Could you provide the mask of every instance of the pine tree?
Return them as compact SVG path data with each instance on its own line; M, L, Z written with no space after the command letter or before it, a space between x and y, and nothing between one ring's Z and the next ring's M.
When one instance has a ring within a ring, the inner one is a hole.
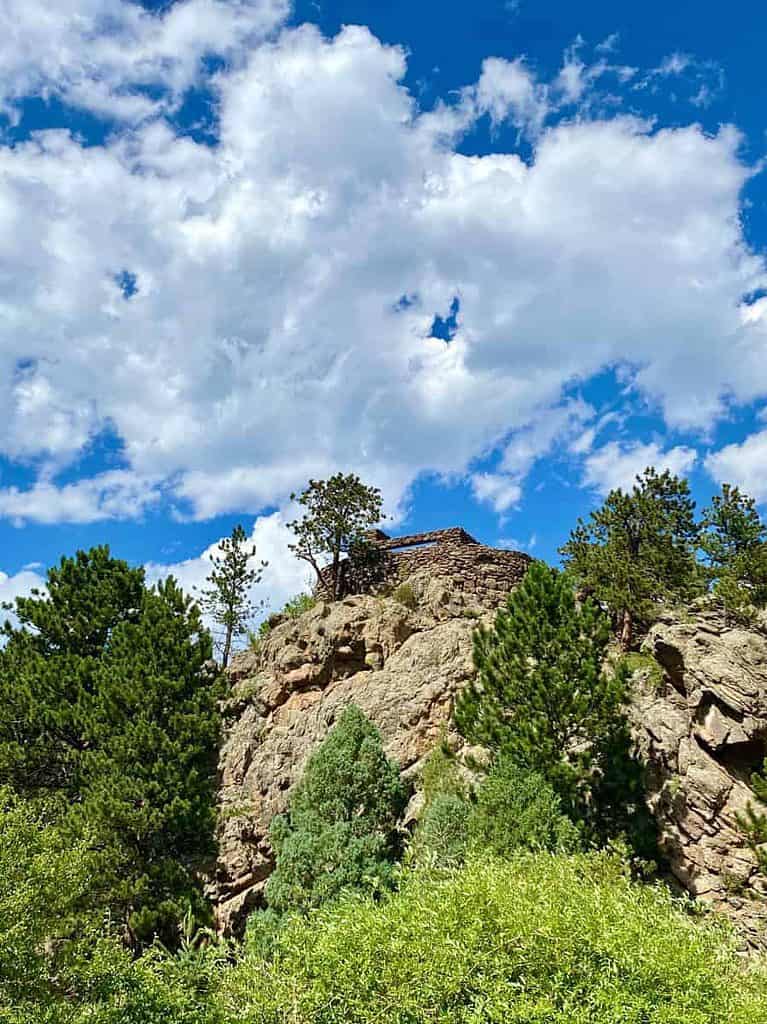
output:
M745 834L749 844L755 855L759 869L763 874L767 875L767 760L765 758L762 773L752 773L751 778L751 785L757 800L757 807L750 803L747 807L745 814L738 816L738 823Z
M2 631L6 642L0 654L0 780L26 792L59 792L68 797L80 793L83 756L92 745L93 721L98 700L95 676L101 657L113 633L121 624L139 620L144 590L144 570L130 568L126 562L111 557L108 547L97 547L61 560L59 567L48 570L45 592L33 591L30 597L18 597L13 605L21 628L5 623Z
M265 888L269 907L278 912L301 911L328 901L346 889L374 890L391 885L393 864L399 851L397 823L406 803L406 793L397 766L386 757L378 731L355 705L350 705L307 764L304 775L293 792L288 815L275 818L269 833L276 853L276 867Z
M254 566L252 560L256 553L256 546L246 547L247 537L241 525L236 525L229 538L223 539L220 544L221 555L210 555L213 568L207 579L209 586L200 592L200 605L222 631L220 646L222 654L222 667L227 667L235 640L247 635L252 618L263 605L250 599L250 589L260 582L268 562L261 562L259 566Z
M714 496L711 504L703 513L700 547L703 554L707 576L714 593L729 614L742 617L749 608L764 606L767 602L767 527L762 521L753 499L741 493L738 488L723 483L721 494Z
M566 575L537 561L497 614L493 628L476 630L473 655L478 677L457 699L454 715L459 731L472 743L479 744L526 771L536 772L552 786L570 815L583 816L594 781L605 767L603 753L614 731L623 725L622 708L626 698L626 672L603 669L610 632L609 619L590 599L577 604L572 583Z
M315 572L319 586L325 591L330 600L335 600L342 596L343 583L342 562L345 555L364 577L375 578L379 568L380 554L375 546L367 542L365 533L382 519L382 497L379 489L365 485L357 475L339 473L324 481L310 480L307 488L299 495L290 495L306 510L302 518L287 524L297 537L296 543L288 545L297 557L309 563Z
M96 836L93 903L123 925L126 937L134 946L160 935L171 944L177 937L177 925L190 905L201 919L207 915L195 874L196 865L212 851L213 795L218 726L216 673L210 674L211 640L202 624L198 607L185 597L171 578L151 590L144 585L143 572L111 557L104 547L63 560L48 576L47 593L16 600L20 626L5 625L6 646L0 653L0 781L28 800L59 808L61 829L75 844L82 835Z
M629 494L619 489L611 491L601 508L591 513L588 523L580 519L568 542L561 548L564 563L585 591L607 606L616 617L623 650L632 648L637 623L650 623L666 602L689 599L702 588L695 558L698 530L694 518L695 503L690 496L688 484L667 471L657 474L651 466L641 475Z

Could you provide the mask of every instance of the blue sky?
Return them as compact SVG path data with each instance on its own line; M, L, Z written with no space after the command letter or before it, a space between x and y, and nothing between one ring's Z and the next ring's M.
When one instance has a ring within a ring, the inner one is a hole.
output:
M247 0L187 0L139 5L122 0L10 0L0 40L0 352L5 420L0 431L0 593L23 592L59 555L100 542L157 576L173 570L189 586L204 576L206 551L241 521L270 563L261 592L274 608L303 584L304 572L285 553L291 494L309 477L352 469L383 488L396 532L461 524L487 543L520 546L552 561L575 520L649 462L688 475L701 505L724 479L737 483L767 504L767 189L763 41L767 15L754 3L616 4L481 0L474 3Z

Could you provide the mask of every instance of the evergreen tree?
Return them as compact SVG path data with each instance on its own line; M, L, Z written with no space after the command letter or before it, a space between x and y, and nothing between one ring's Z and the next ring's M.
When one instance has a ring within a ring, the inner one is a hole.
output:
M26 799L59 807L61 830L75 842L83 835L96 836L93 901L121 923L131 944L148 941L156 934L173 943L178 923L190 904L200 917L206 914L195 875L195 865L212 850L213 788L218 727L215 675L210 672L211 642L197 609L171 579L151 590L144 585L143 572L109 556L108 548L98 548L63 561L48 574L47 593L16 600L20 626L5 625L6 646L0 653L0 780Z
M748 842L756 857L759 870L767 876L767 759L764 759L762 774L754 772L751 776L751 785L758 802L756 806L750 803L747 807L745 814L738 816L738 822L747 837Z
M740 492L738 488L723 483L721 494L714 496L711 505L704 511L700 544L708 577L714 593L728 612L734 615L743 615L749 607L767 605L767 527L762 521L753 500Z
M698 530L694 520L694 502L690 496L688 484L667 471L657 474L651 467L638 477L630 494L619 489L611 491L601 508L591 513L588 523L580 520L561 550L565 564L584 591L606 605L616 617L622 645L625 651L632 648L636 623L650 623L666 602L691 598L701 588L701 582L695 559Z
M220 544L221 555L209 555L213 567L207 579L209 586L201 591L200 600L201 607L221 630L220 649L222 653L222 667L227 667L235 640L247 635L251 619L263 605L250 600L250 589L260 582L268 562L261 562L259 566L253 566L252 561L256 553L256 546L246 546L247 537L241 525L236 525L229 538L223 539Z
M347 707L339 721L307 763L305 773L292 795L288 814L275 819L269 832L276 855L276 867L265 888L268 906L278 913L306 910L332 899L347 888L373 890L391 885L393 864L399 851L397 824L406 802L406 793L397 766L386 758L378 731L354 704Z
M574 852L581 845L578 829L562 810L561 801L551 786L542 775L522 768L507 754L501 754L496 760L487 776L478 788L476 802L468 821L469 840L474 849L500 856L507 856L516 850L523 849Z
M119 625L139 621L144 589L144 570L130 568L126 562L111 558L108 547L97 547L62 560L59 566L48 570L45 592L33 591L31 597L18 597L13 604L21 628L5 623L2 630L6 645L0 652L0 784L7 783L24 792L58 792L69 798L81 793L83 758L92 745L93 722L98 702L96 676L100 658Z
M345 556L366 577L375 577L380 559L378 550L366 540L365 533L382 519L382 497L379 489L365 485L357 475L339 473L324 481L310 480L307 488L299 495L290 495L306 510L302 518L287 524L296 536L296 543L288 545L297 557L309 563L315 572L318 583L326 592L329 600L335 600L342 595L342 561Z
M474 641L474 658L478 679L458 697L454 715L459 730L470 742L483 745L525 771L537 772L561 798L566 812L577 819L589 815L588 807L594 782L605 769L605 752L615 731L622 728L627 676L623 669L608 671L603 668L610 631L609 619L589 598L578 604L569 577L537 561L497 614L493 628L476 630Z

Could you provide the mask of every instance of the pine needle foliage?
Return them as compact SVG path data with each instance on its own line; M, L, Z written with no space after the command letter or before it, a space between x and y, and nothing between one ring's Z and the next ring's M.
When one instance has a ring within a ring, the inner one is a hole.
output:
M457 698L454 716L459 731L472 743L481 745L524 771L536 773L549 784L562 802L563 810L593 838L603 840L605 830L622 832L641 802L640 778L629 770L632 762L623 710L627 695L627 674L622 667L604 667L611 622L592 600L577 601L570 577L537 561L497 614L493 628L476 630L474 642L475 681Z
M151 589L144 585L143 571L111 557L106 547L78 553L48 573L46 592L16 600L19 626L4 625L5 645L0 652L0 782L25 799L58 808L62 832L75 844L83 836L97 836L92 853L92 913L108 913L132 945L141 945L157 934L173 945L179 922L191 904L202 919L207 913L195 875L196 865L212 851L213 790L218 729L216 672L210 672L211 642L198 610L171 578Z
M735 618L749 618L749 610L767 605L767 529L760 516L753 499L728 484L723 484L721 493L713 497L711 505L704 510L700 543L707 577L714 593L728 614Z
M252 600L250 596L251 588L258 584L268 563L263 560L258 566L253 563L256 552L256 545L248 546L246 533L240 524L233 528L231 537L222 540L219 546L221 554L210 554L213 568L207 578L208 586L200 592L200 605L216 625L219 635L217 646L221 652L222 667L226 668L231 656L233 645L237 640L248 635L251 621L263 605Z
M366 532L382 519L382 496L379 489L365 484L357 475L338 473L326 480L310 480L306 489L299 495L290 495L305 510L301 518L287 524L296 536L296 542L288 546L297 558L306 561L314 571L319 585L329 600L335 600L342 596L343 586L342 561L348 559L359 574L375 576L378 569L377 549L366 540Z
M691 497L687 482L666 471L659 474L648 466L629 493L617 488L610 492L602 506L591 514L588 521L579 520L568 541L560 550L565 565L584 591L609 608L616 618L617 627L624 650L632 649L637 625L650 624L665 604L688 600L702 590L702 582L695 558L698 530L694 515L695 504Z
M378 731L356 706L350 705L308 762L303 776L292 795L288 814L275 819L269 832L276 855L276 867L265 888L268 905L277 912L302 911L329 901L348 889L375 891L391 885L394 865L400 846L397 824L407 798L397 765L386 757Z
M738 823L745 834L749 844L756 857L759 869L763 874L767 875L767 759L765 759L761 773L754 772L751 776L751 784L757 803L749 803L744 814L738 816Z

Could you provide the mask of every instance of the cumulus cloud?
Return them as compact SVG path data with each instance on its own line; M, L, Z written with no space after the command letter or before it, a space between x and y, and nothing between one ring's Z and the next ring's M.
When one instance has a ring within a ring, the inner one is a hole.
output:
M471 475L471 482L474 495L478 500L490 503L497 512L503 512L521 501L524 481L535 462L553 450L573 450L573 446L583 437L583 424L594 417L594 408L580 399L575 399L548 410L529 426L514 433L504 445L497 473L478 472Z
M66 103L121 120L136 121L173 107L200 76L203 58L215 56L226 60L240 53L243 46L267 35L289 14L288 0L183 0L154 13L126 0L4 0L1 16L0 51L0 110L14 119L16 103L27 95L56 96Z
M484 62L479 79L455 102L422 113L403 84L405 53L352 25L330 40L308 25L257 43L248 34L230 65L207 83L215 91L219 138L215 148L198 143L157 119L89 148L59 130L0 151L0 390L5 415L0 426L0 454L67 465L100 430L118 435L125 460L123 515L140 514L158 491L192 517L280 506L310 475L353 470L380 486L395 505L419 473L469 474L478 460L526 430L531 448L545 451L553 442L537 430L570 384L611 366L624 365L672 426L706 430L730 401L748 401L767 393L767 323L740 314L742 296L766 282L763 262L746 247L739 216L741 189L752 172L739 156L740 137L731 127L709 136L696 125L662 130L629 116L542 124L549 87L520 62ZM45 503L67 517L117 514L119 502L102 500L103 478L58 488L49 475L28 493L2 492L0 513L39 519ZM466 157L456 143L477 118L488 115L532 127L536 145L528 163L513 151ZM173 52L187 69L207 50L224 47L206 18L167 44L141 42L153 53ZM525 473L512 446L495 479L478 477L474 491L500 509L513 503ZM49 57L48 78L76 81L76 47L65 33L61 60ZM275 20L281 7L235 3L232 18ZM433 337L431 325L457 302L459 311L452 340ZM161 30L151 16L117 3L119 18L139 18L138 34ZM134 83L133 71L117 62L104 81ZM192 72L168 72L168 90L179 92ZM48 52L30 28L25 47ZM170 7L169 17L203 0Z
M509 475L500 473L476 473L471 476L472 491L477 500L490 503L496 512L505 512L511 507L519 503L522 495L522 488L519 482Z
M719 483L729 483L737 486L760 503L767 503L767 429L752 434L741 443L734 443L708 455L705 460L705 467L711 476Z
M256 519L248 538L249 545L255 545L256 552L250 563L252 568L258 568L263 561L268 562L260 583L251 588L250 598L256 604L263 602L264 606L256 621L282 608L286 601L298 594L310 590L313 584L310 567L293 556L287 546L295 538L287 528L288 515L282 510ZM211 570L211 556L219 556L221 552L219 540L195 557L175 563L150 563L146 565L147 580L152 583L173 575L186 592L193 595L205 587L205 581Z
M28 596L33 589L44 590L45 584L45 579L31 567L27 567L11 575L0 570L0 606L6 602L13 603L17 597ZM0 620L4 621L8 620L14 625L18 626L18 620L13 611L4 609L0 615Z
M667 469L675 475L684 476L690 472L697 460L697 452L691 448L679 446L664 451L658 443L631 443L623 446L617 442L610 442L595 451L585 459L583 483L604 496L615 488L630 491L637 477L650 465L660 472Z
M61 523L90 523L106 519L137 518L160 500L161 494L155 482L124 470L114 470L60 486L47 481L38 481L32 488L24 490L15 487L0 489L0 515L10 518L18 525L30 522L46 524Z

